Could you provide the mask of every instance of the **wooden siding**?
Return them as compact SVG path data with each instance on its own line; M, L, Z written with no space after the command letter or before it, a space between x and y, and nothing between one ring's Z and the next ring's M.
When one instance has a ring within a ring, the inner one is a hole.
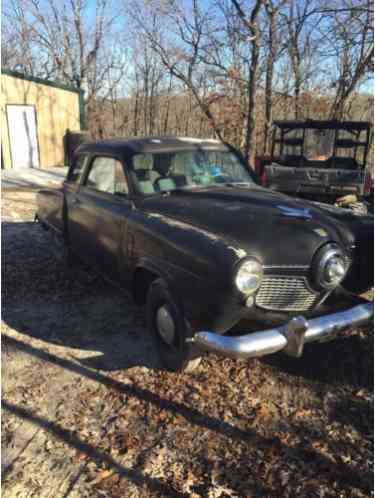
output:
M68 127L71 131L80 131L80 96L79 92L56 87L50 82L42 83L2 73L1 78L1 133L3 162L4 168L12 168L11 160L6 108L6 104L34 105L36 109L37 131L39 146L40 166L45 168L64 164L63 137Z

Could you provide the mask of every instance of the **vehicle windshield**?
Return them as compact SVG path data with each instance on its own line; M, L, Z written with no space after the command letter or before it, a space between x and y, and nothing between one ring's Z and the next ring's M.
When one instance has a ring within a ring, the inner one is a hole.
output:
M181 189L216 186L227 184L254 184L251 174L237 156L230 151L198 149L194 150L163 153L148 153L138 154L133 157L133 169L132 174L135 185L139 193L146 194L175 191Z
M326 160L333 155L334 151L334 144L336 133L336 131L332 129L305 129L304 156L309 160L322 161Z

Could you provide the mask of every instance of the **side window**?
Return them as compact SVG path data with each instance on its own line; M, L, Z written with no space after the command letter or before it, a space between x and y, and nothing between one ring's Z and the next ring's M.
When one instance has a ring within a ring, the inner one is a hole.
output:
M113 194L124 195L128 195L128 187L121 162L113 158L107 157L96 157L93 162L86 182L86 186L99 191Z
M72 169L70 170L68 180L75 183L79 183L86 163L87 155L83 154L79 154L79 155L75 157L74 163Z

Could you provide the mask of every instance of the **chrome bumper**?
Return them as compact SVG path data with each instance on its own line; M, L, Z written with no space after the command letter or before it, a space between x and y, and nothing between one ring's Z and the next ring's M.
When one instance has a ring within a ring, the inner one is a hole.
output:
M237 359L245 359L262 356L282 351L292 356L298 357L302 356L304 344L309 342L330 340L336 337L337 333L346 329L362 325L373 319L374 311L374 304L370 302L355 306L347 310L308 320L301 316L293 318L284 325L275 328L234 337L224 336L208 331L198 332L189 340L201 349Z

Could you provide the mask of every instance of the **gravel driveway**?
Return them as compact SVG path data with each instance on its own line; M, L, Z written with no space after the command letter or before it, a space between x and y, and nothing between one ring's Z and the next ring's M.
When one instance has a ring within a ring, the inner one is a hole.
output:
M58 185L59 180L47 176L41 181L6 179L3 195L2 252L3 257L2 374L3 403L2 432L3 498L130 497L209 497L368 497L372 492L373 334L368 329L349 332L340 340L328 344L309 346L303 359L297 360L280 355L244 363L208 355L194 375L168 373L160 369L145 328L143 311L134 306L128 296L120 294L82 266L69 271L53 258L45 233L33 222L36 188L42 183Z

